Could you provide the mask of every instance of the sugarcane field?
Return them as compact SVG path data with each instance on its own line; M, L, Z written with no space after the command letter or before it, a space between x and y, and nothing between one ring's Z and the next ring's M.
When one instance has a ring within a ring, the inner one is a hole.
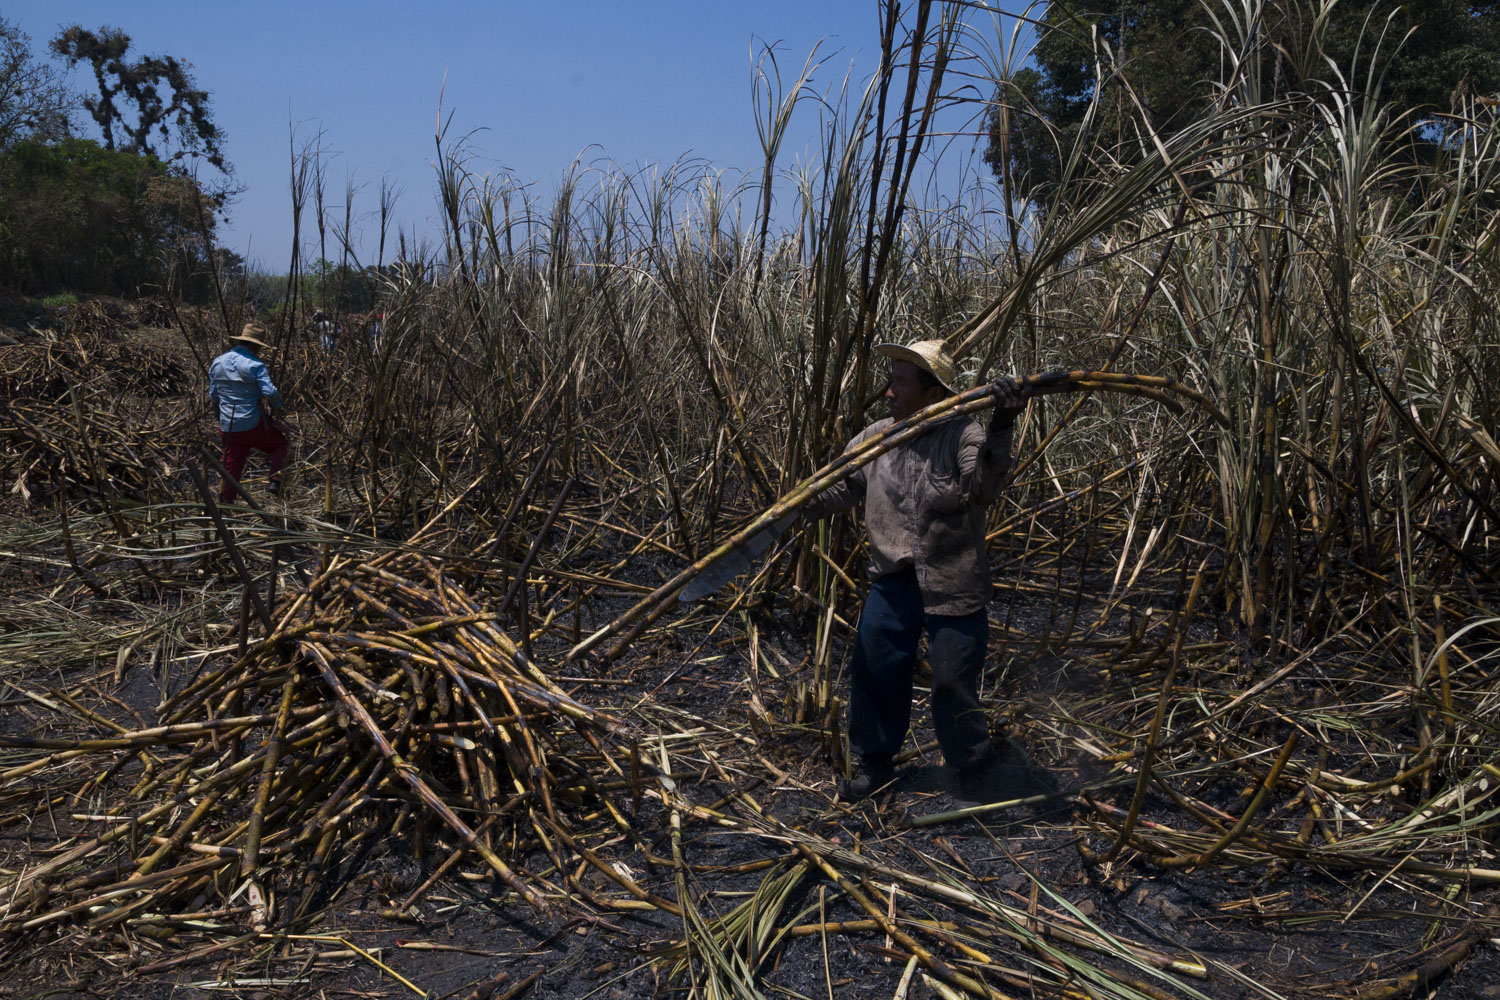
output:
M0 997L199 998L1122 1000L1500 998L1500 96L1500 13L1440 2L1423 14L1376 1L1210 0L1161 58L1066 6L877 0L859 22L868 78L831 53L756 48L743 65L762 159L739 182L701 159L648 169L582 158L554 190L518 182L439 108L424 155L431 239L398 228L393 186L356 190L321 135L294 129L279 193L294 236L261 271L217 248L231 196L128 143L63 133L0 135ZM171 238L123 273L124 245L67 255L126 222L67 222L57 191L147 153L154 213L177 213ZM58 58L124 75L119 37L69 28L51 45ZM1485 41L1431 58L1431 24ZM796 121L817 131L797 157L781 146ZM1132 40L1152 36L1145 0L1132 6ZM27 38L0 16L0 43Z

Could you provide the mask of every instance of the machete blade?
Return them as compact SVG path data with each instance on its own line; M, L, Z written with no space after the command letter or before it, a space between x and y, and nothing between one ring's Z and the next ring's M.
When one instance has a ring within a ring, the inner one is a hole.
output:
M729 581L752 568L756 561L799 516L796 511L785 515L754 534L743 543L707 565L679 592L678 601L685 603L698 600L716 591Z

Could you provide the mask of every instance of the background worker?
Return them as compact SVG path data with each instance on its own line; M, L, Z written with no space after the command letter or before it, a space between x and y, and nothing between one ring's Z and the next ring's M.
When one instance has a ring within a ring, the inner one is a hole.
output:
M1012 427L1030 394L1014 380L1004 379L988 426L965 414L940 421L923 435L886 453L818 497L811 512L815 517L848 509L863 500L870 553L870 590L861 614L851 665L849 743L858 760L852 777L837 784L841 799L864 799L894 778L893 759L907 736L919 640L925 631L933 675L931 704L934 727L946 763L955 770L962 797L995 801L1004 793L996 783L1005 770L988 734L988 720L977 696L988 638L987 602L992 584L985 544L985 508L997 498L1011 462ZM908 345L880 344L874 349L891 360L886 399L890 415L871 424L849 443L846 452L893 423L955 393L956 366L942 341L928 340Z
M225 468L234 481L240 480L251 449L269 455L270 491L274 496L281 492L281 473L289 445L286 425L274 417L273 411L280 406L280 394L270 377L262 357L273 350L263 339L268 333L260 324L252 321L244 325L239 335L229 338L235 347L214 359L209 368L209 397L217 409ZM221 486L220 499L225 502L234 501L238 492L227 478Z
M314 331L320 344L325 351L335 353L339 350L342 332L341 327L324 313L321 309L316 309L313 314L311 319Z

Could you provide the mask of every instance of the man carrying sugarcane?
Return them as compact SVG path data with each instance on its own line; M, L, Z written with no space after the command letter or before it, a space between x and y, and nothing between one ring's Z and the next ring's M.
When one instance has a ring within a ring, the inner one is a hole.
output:
M278 495L281 489L281 472L289 446L287 428L272 412L280 406L280 394L270 377L262 357L273 349L263 340L267 332L261 324L252 321L245 324L239 335L229 338L235 347L215 358L209 368L209 396L217 411L223 448L223 463L229 476L221 486L220 501L232 502L238 494L234 484L240 479L251 451L256 450L269 455L270 493Z
M977 697L988 637L987 601L992 584L985 544L985 508L996 500L1011 463L1012 427L1031 395L1022 384L1007 379L997 385L997 404L986 427L967 415L939 421L924 434L885 453L817 497L807 514L821 516L849 509L863 499L870 552L870 590L862 611L851 662L849 743L858 760L852 777L838 780L838 795L845 800L864 799L894 778L893 760L908 732L918 643L925 630L933 675L931 701L934 728L946 762L956 771L961 797L995 800L1002 758L989 738L987 716ZM908 345L878 344L875 351L891 360L886 397L890 416L872 423L849 443L846 453L894 423L957 392L955 363L941 340L925 340Z

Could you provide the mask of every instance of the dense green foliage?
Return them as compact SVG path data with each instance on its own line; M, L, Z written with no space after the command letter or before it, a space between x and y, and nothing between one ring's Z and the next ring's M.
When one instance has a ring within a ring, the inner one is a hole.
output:
M22 292L37 293L66 289L80 292L133 294L146 287L159 287L171 277L184 292L202 294L205 237L211 238L213 221L192 181L151 156L109 149L90 139L68 139L54 144L25 139L0 154L0 269L6 284Z
M69 90L58 67L32 54L29 38L0 18L0 287L29 294L65 291L129 295L166 289L199 301L212 296L211 258L226 255L214 245L214 228L231 192L222 146L224 137L210 115L208 94L196 86L185 63L171 56L129 58L130 36L109 27L94 33L73 25L51 41L51 53L71 64L91 65L99 96L85 98ZM80 105L99 127L102 143L73 135ZM185 168L194 159L203 159L219 171L216 179L202 183Z
M1254 21L1263 39L1261 77L1271 88L1262 98L1297 92L1370 89L1369 71L1379 49L1379 87L1383 105L1393 114L1409 114L1428 125L1422 132L1429 143L1442 140L1442 118L1455 94L1491 94L1500 88L1500 3L1436 0L1399 6L1387 0L1275 0L1252 17L1234 0L1055 0L1046 7L1034 63L1000 84L989 120L990 141L985 158L999 175L1007 155L1016 192L1045 202L1063 174L1067 154L1085 129L1091 129L1099 148L1130 162L1149 141L1144 124L1169 136L1213 106L1225 91L1226 58L1214 28ZM1317 35L1321 44L1309 48L1305 39ZM1088 110L1099 101L1091 123Z
M344 313L362 312L374 308L379 274L372 269L361 269L346 263L340 264L320 258L303 278L303 298L318 307Z

